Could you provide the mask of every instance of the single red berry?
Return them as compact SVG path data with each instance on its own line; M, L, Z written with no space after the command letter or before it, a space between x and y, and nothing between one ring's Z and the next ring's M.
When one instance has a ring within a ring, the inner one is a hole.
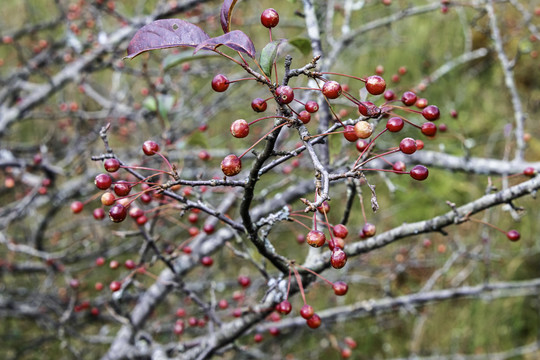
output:
M105 218L105 211L101 208L96 208L95 210L94 208L93 215L94 219L99 220L101 220Z
M120 167L120 163L117 159L113 158L109 158L111 159L106 159L104 162L104 167L107 172L116 172Z
M384 96L385 100L390 101L391 101L395 100L396 96L394 92L395 91L390 90L386 90L384 94Z
M323 246L326 241L326 238L324 233L318 230L312 230L307 234L306 238L306 242L311 246L317 248Z
M404 172L406 170L406 166L404 162L400 161L396 161L393 165L393 170L401 172Z
M133 260L129 259L125 261L124 265L127 269L131 270L135 268L136 266L135 262Z
M430 106L426 106L422 111L422 114L425 119L429 121L434 121L440 118L440 111L438 107L434 105L428 105Z
M253 340L254 338L254 342L258 343L262 342L263 338L262 334L258 333L256 335L255 333Z
M324 214L324 213L328 214L330 211L330 206L328 202L329 201L325 201L316 209L320 212L318 213Z
M376 227L374 224L367 222L366 222L363 227L362 230L363 235L367 238L367 237L371 237L375 235L376 231Z
M184 308L178 308L175 313L177 317L183 318L186 314L186 312Z
M190 227L188 230L189 235L192 237L193 237L199 234L199 229L196 227Z
M198 319L195 317L190 317L188 320L188 324L193 327L198 325Z
M156 154L160 149L159 145L155 142L150 140L144 142L142 148L144 153L148 156L152 156Z
M95 283L94 287L96 291L100 291L102 290L104 286L103 283L99 282L98 282L96 283Z
M229 305L226 299L220 299L218 303L218 307L223 310L228 308Z
M384 72L384 66L379 64L380 65L377 65L375 69L375 73L378 75L382 75Z
M305 124L309 123L311 119L311 115L308 111L304 110L298 114L298 118L302 121L303 124Z
M428 170L425 166L421 165L416 165L411 169L410 174L410 175L413 179L421 181L425 180L428 176L429 174Z
M210 224L204 224L203 229L203 230L207 235L212 234L215 230L215 229L214 225Z
M458 112L455 110L451 110L450 115L452 118L457 118L458 116Z
M446 132L448 128L446 124L442 123L440 124L439 124L438 128L440 132Z
M144 211L140 208L133 206L132 206L129 211L130 218L131 217L135 219L139 217L144 215Z
M369 122L365 121L358 121L354 126L354 130L357 137L361 139L365 139L370 137L372 135L373 131L373 127Z
M369 144L369 142L363 139L359 139L358 141L357 139L356 146L357 150L361 153L362 152L366 149Z
M325 82L322 88L322 91L323 95L330 99L335 99L339 97L341 95L342 91L341 85L338 82L334 81L328 81L326 82Z
M279 306L279 312L286 315L290 313L292 310L292 306L290 302L286 300L285 300L278 304Z
M341 281L336 281L338 282L333 283L333 287L334 293L338 296L342 296L346 294L348 290L348 286L345 282Z
M261 15L261 23L264 27L268 28L272 28L278 25L279 21L279 15L276 10L272 8L268 8L263 11Z
M420 109L424 109L428 104L428 100L424 98L420 98L416 100L415 106Z
M348 230L346 226L342 224L338 224L333 227L333 233L335 236L343 239L347 237L348 233Z
M403 153L408 154L413 154L417 149L416 141L413 139L408 137L403 139L402 139L400 143L399 148Z
M313 315L313 316L308 319L307 320L306 322L309 327L313 329L319 328L321 324L321 320L320 317L316 314Z
M536 174L536 170L532 167L526 167L523 172L523 175L530 177L534 177Z
M344 340L345 343L349 348L354 349L357 347L357 342L353 339L350 337L345 337Z
M386 88L386 84L385 80L381 77L377 75L372 75L366 79L366 81L365 85L368 92L373 95L378 95L383 94Z
M116 200L116 198L113 193L109 192L104 193L106 194L101 195L101 203L106 206L111 206Z
M343 268L345 265L347 261L347 256L345 252L341 249L340 248L336 248L332 251L331 260L331 264L333 268L338 269Z
M424 147L424 142L421 140L418 139L416 140L417 150L422 150Z
M260 98L256 98L252 101L251 105L252 109L256 112L264 112L267 108L267 104L265 100Z
M284 104L288 104L294 100L294 92L292 88L288 86L282 86L284 85L277 87L276 91L275 91L277 96L278 102L283 105Z
M427 123L423 123L421 127L421 132L425 135L429 137L434 137L437 131L437 128L435 124L431 122L425 122Z
M222 162L221 163L221 168L223 172L226 176L234 176L238 174L241 170L242 166L240 158L233 154L226 156Z
M386 126L387 129L391 132L399 132L404 126L404 122L402 118L398 117L393 117L389 119L388 120Z
M211 156L209 152L205 150L201 150L198 154L198 156L201 160L206 161L210 160Z
M406 91L402 96L401 101L407 106L411 106L415 104L417 99L417 97L415 93L410 91Z
M230 128L230 131L233 136L237 138L242 138L246 137L249 133L249 126L246 120L242 119L238 119L233 122Z
M314 311L313 307L307 304L303 305L303 306L300 311L300 315L306 320L310 318L314 315Z
M305 105L305 110L309 112L310 113L314 113L318 111L319 110L319 106L317 102L316 101L310 100L311 101L307 101Z
M280 332L279 328L275 327L270 327L269 329L269 333L273 336L277 336L281 333Z
M240 286L244 287L242 288L248 288L251 283L251 281L249 277L244 275L240 275L237 280Z
M176 335L180 335L184 332L185 326L183 321L181 320L177 320L174 325L173 330L173 331Z
M112 177L107 174L98 174L95 178L94 182L97 188L101 190L106 190L111 186L112 182Z
M225 75L221 74L216 74L212 80L211 85L213 90L217 92L223 92L227 90L229 86L229 81L227 77Z
M109 267L112 269L117 269L119 266L120 265L118 261L116 260L111 260L109 264Z
M115 292L121 289L122 283L119 281L112 281L109 286L110 290L113 292Z
M203 256L200 261L203 266L209 267L213 265L213 259L209 256Z
M506 233L507 237L509 240L514 242L519 240L520 238L520 233L516 230L511 230Z
M346 140L350 142L354 142L358 140L358 136L356 135L355 128L353 125L346 125L344 128L344 132L343 134Z
M131 185L125 181L121 180L121 181L116 182L114 186L114 191L116 195L121 197L126 196L130 193L131 189Z
M96 266L100 266L104 265L105 261L106 260L102 257L98 257L95 261Z
M118 203L111 207L109 211L109 217L111 221L116 222L116 223L121 222L126 218L127 214L127 210L122 204Z
M367 101L363 102L362 102L358 105L358 109L361 115L372 118L377 117L379 116L381 112L380 108L375 105L371 102Z
M77 279L70 279L69 284L69 286L74 289L75 289L79 288L80 284L80 281Z
M80 213L83 210L84 206L82 202L78 201L73 201L70 206L71 210L74 214Z

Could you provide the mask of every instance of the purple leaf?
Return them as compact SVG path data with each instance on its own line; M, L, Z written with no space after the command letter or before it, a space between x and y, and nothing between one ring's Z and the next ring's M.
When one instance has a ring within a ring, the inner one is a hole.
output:
M254 45L252 41L246 34L239 30L235 30L214 38L209 39L197 46L194 52L195 53L203 49L209 50L213 50L222 45L230 48L236 51L246 54L252 58L255 58L255 49Z
M135 34L128 45L126 58L131 59L145 51L182 46L195 47L208 40L209 36L201 29L197 26L186 21L178 19L165 19L161 20L157 20L139 29Z
M238 0L224 0L221 10L220 15L220 19L222 28L224 32L224 33L228 33L230 30L230 24L232 13L232 12L237 1Z

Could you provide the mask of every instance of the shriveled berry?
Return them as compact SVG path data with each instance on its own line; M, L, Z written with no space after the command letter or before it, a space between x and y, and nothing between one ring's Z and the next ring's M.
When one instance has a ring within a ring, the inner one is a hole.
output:
M417 97L415 93L410 91L406 91L402 96L401 101L407 106L411 106L415 104L417 99Z
M324 245L326 241L326 238L324 233L318 230L312 230L307 234L306 239L306 241L310 246L318 248Z
M328 81L326 82L325 82L322 88L322 91L323 95L330 99L335 99L339 97L341 95L342 91L341 85L338 82L334 81Z
M422 111L422 114L425 119L430 121L434 121L440 118L440 111L438 107L434 105L428 105L430 106L426 106Z
M361 139L365 139L370 137L372 135L373 131L373 127L369 122L365 121L358 121L354 126L354 130L357 137Z
M213 79L211 83L212 89L217 92L223 92L227 90L229 86L229 81L227 77L225 75L221 74L217 74Z
M278 25L279 21L279 16L278 12L274 9L272 8L268 8L263 11L261 15L261 23L264 27L268 28L272 28Z
M241 170L242 166L240 158L233 154L226 156L222 162L221 163L221 168L223 172L226 176L234 176L238 174Z
M256 98L252 101L251 105L252 109L257 112L264 112L267 108L267 104L265 100L260 98Z
M242 119L238 119L233 122L230 128L230 131L233 136L237 138L242 138L246 137L249 133L249 126L246 120Z
M368 117L375 117L379 116L381 112L380 108L373 104L372 102L366 101L367 102L363 102L358 105L358 109L361 115Z
M292 88L288 86L282 86L284 85L277 87L276 92L277 98L279 103L282 104L288 104L294 100L294 92Z
M386 88L386 84L385 80L381 77L377 75L372 75L374 76L371 76L366 79L366 83L365 85L368 92L373 95L378 95L383 94Z
M388 120L386 126L387 129L391 132L399 132L404 126L404 122L402 118L398 117L393 117L389 119Z
M156 142L149 140L143 143L142 149L145 154L145 155L150 156L155 155L160 149L159 145Z
M411 169L410 174L410 175L413 179L421 181L425 180L428 176L429 174L428 170L425 166L421 165L416 165Z
M519 240L520 238L520 233L516 230L511 230L506 233L507 237L509 240L514 242Z
M403 139L402 139L399 146L400 151L401 151L406 154L413 154L417 149L416 141L413 139L408 137Z

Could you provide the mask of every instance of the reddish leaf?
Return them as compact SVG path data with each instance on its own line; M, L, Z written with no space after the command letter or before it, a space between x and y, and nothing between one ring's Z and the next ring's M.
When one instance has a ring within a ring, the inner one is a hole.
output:
M165 19L163 20L157 20L143 27L137 31L129 43L126 57L131 59L145 51L182 46L196 47L210 38L202 29L195 25L180 19Z
M213 38L209 39L197 46L194 52L195 53L203 49L209 50L213 50L218 47L222 45L226 46L232 49L246 54L252 58L256 57L255 56L255 49L254 45L252 41L246 34L239 30L235 30L220 36Z
M237 1L238 0L224 0L221 10L220 15L220 19L222 28L224 32L224 33L228 33L230 30L230 23L233 9Z

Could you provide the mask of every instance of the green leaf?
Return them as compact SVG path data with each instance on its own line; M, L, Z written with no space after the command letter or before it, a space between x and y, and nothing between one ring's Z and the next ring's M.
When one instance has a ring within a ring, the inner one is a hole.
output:
M209 53L203 54L203 53L195 55L190 51L186 52L183 52L166 56L162 63L163 71L167 71L174 67L179 65L185 62L207 58L212 57L216 57L219 55Z
M311 54L312 50L311 43L309 39L305 38L296 38L289 40L289 44L290 44L299 50L303 55L307 55Z
M158 95L158 107L161 117L166 120L170 111L174 105L176 100L174 96L170 95L169 95L162 94Z
M262 49L260 56L259 62L263 71L264 71L267 76L271 76L273 64L275 63L278 52L278 47L287 40L283 39L279 39L281 40L276 40L269 43Z
M157 109L157 104L155 98L151 96L147 96L143 101L143 106L148 110L152 112L155 112Z

